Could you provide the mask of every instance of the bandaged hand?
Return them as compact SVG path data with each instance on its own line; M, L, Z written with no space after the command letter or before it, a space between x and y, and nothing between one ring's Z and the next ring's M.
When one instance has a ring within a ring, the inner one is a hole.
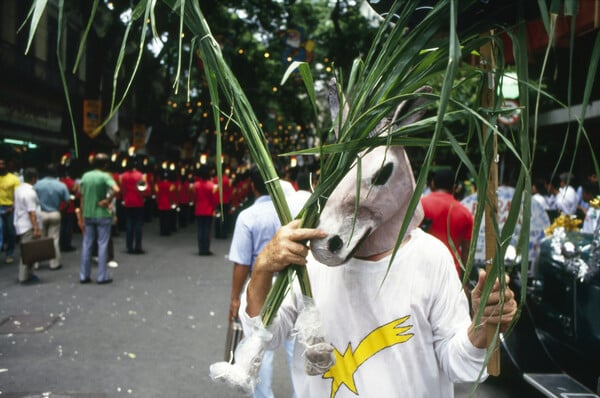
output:
M333 353L333 346L330 344L322 341L311 345L307 345L304 353L305 363L305 370L308 375L321 375L327 371L335 362L335 357Z

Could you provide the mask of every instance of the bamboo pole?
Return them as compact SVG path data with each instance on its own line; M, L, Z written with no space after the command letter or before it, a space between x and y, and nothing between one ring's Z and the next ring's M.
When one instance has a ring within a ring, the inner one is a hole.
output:
M496 255L496 242L497 238L494 226L497 224L498 210L497 187L498 189L498 168L497 137L485 123L483 129L484 139L492 139L493 153L489 171L485 207L485 248L486 270L489 276L491 270L494 265L494 259ZM481 106L486 109L491 109L494 107L495 85L494 73L495 67L494 51L492 42L488 41L480 50L482 68L484 71L484 77L487 81L483 85ZM500 373L500 356L497 341L487 366L488 373L493 376L498 376ZM497 328L493 325L487 325L487 340L488 348L493 343Z

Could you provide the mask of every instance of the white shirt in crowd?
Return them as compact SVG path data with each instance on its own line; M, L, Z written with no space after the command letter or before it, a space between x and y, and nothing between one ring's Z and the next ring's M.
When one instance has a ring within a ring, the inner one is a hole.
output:
M15 189L14 196L14 224L17 235L21 235L34 228L30 219L29 212L34 211L36 212L38 223L41 221L41 210L37 194L31 184L23 182Z
M577 208L579 202L577 194L575 190L572 186L569 185L564 187L559 188L559 192L555 196L555 202L558 210L562 212L567 215L575 215Z

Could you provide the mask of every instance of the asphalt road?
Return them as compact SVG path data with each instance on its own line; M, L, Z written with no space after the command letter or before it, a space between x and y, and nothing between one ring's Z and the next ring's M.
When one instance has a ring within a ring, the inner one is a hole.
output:
M195 227L189 226L168 237L159 237L157 221L144 225L144 247L146 255L130 255L125 253L124 232L114 238L115 252L119 267L110 270L115 282L107 285L80 284L78 279L80 250L63 254L63 269L51 272L44 263L36 273L42 279L38 285L22 286L17 283L17 264L4 264L4 253L0 259L0 398L46 397L89 398L118 397L189 397L226 398L237 396L229 387L211 381L208 374L210 364L223 359L230 292L232 264L226 258L230 240L212 240L213 257L196 256ZM471 396L502 398L534 395L517 383L491 379L480 385ZM291 389L283 350L277 352L274 379L274 392L277 397L291 397ZM470 397L471 385L461 385L456 388L456 397ZM80 235L75 235L74 245L80 247Z

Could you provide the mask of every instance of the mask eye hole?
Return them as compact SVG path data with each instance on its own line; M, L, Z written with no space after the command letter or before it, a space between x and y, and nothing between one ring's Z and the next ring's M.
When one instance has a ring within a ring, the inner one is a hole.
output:
M388 162L373 175L372 180L372 184L378 186L380 186L386 184L392 173L394 167L393 163L389 162Z

